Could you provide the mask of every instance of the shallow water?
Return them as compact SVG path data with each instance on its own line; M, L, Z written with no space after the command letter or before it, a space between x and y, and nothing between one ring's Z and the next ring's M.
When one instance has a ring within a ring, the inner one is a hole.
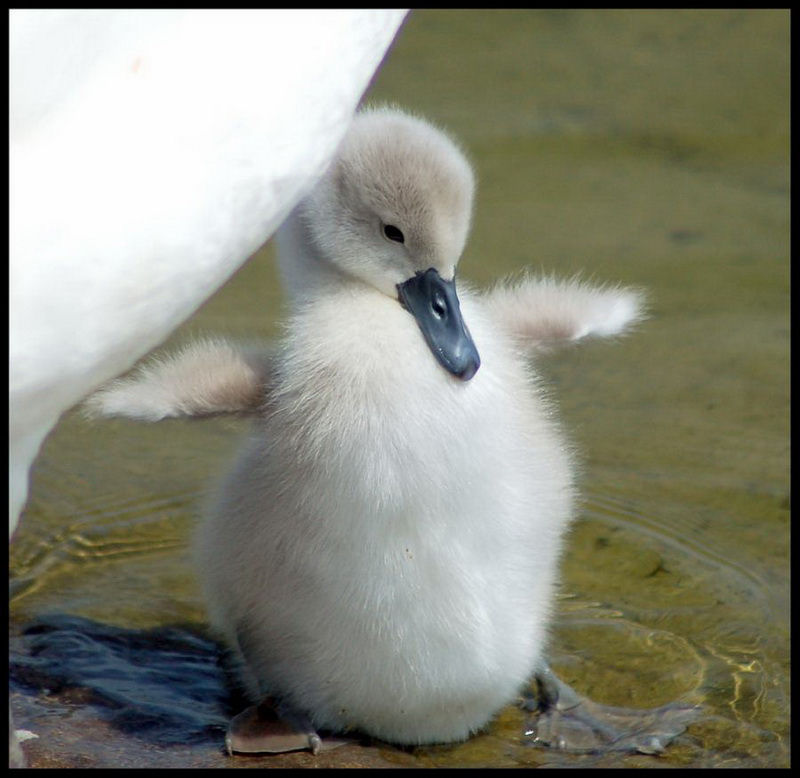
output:
M662 755L576 756L532 748L524 735L525 715L510 705L485 733L462 745L407 751L376 745L348 747L322 763L415 766L787 766L789 762L789 478L788 405L789 376L788 11L597 12L593 11L414 11L369 94L375 101L394 101L435 120L462 140L478 171L479 189L472 237L460 273L478 285L523 267L643 286L649 293L651 317L634 334L615 343L592 343L539 360L581 458L583 501L567 550L551 646L554 669L568 682L601 703L645 708L680 700L702 704L702 716ZM207 485L226 465L248 425L238 421L170 422L150 426L121 421L87 422L74 412L64 416L35 465L30 500L10 553L12 634L44 614L73 614L103 627L202 629L204 612L189 560L188 539ZM18 671L12 701L20 725L42 736L23 744L34 764L224 765L216 730L181 746L117 725L98 712L109 700L56 692L44 671ZM269 338L277 333L282 301L269 245L169 340L174 345L202 332ZM152 702L148 684L133 672L121 679L135 710ZM11 659L29 653L31 638L14 638ZM264 766L264 759L237 758L235 766ZM312 765L309 755L291 755L287 764ZM70 740L69 725L84 735Z

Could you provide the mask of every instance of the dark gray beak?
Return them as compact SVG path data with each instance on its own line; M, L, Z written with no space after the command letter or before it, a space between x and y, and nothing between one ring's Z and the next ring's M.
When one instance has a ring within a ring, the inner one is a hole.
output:
M419 271L411 278L397 286L399 301L415 318L429 347L440 364L450 373L465 381L470 380L480 367L480 359L477 349L462 318L454 280L445 281L433 267L423 272Z

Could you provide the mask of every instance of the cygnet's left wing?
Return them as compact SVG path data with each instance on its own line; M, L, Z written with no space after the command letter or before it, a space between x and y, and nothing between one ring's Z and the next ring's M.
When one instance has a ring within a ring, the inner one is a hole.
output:
M110 382L88 398L83 405L88 416L118 416L153 422L172 417L192 418L222 414L256 413L264 402L272 371L272 354L264 348L251 349L216 339L195 341L173 355L156 357L136 368L129 376Z
M577 341L589 336L611 336L619 334L644 317L644 294L639 290L614 286L596 286L577 280L565 281L527 276L520 280L501 282L483 295L484 302L495 322L530 346L546 347L565 344Z

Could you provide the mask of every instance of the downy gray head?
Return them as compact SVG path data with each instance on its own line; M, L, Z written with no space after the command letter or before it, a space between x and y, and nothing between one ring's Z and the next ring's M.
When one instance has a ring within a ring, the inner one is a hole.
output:
M478 352L461 317L455 286L455 270L469 233L475 177L466 158L450 138L426 122L391 109L378 109L358 114L323 179L297 210L309 249L318 263L394 298L413 315L434 356L447 371L464 380L470 379L480 366Z

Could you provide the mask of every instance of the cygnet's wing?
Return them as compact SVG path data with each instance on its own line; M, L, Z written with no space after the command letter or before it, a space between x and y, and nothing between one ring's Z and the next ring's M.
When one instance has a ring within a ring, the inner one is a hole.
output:
M633 324L644 317L644 294L639 290L614 286L596 286L577 280L565 281L527 276L520 280L502 282L483 295L485 304L494 320L505 329L531 346L547 347L574 342L589 336L611 336L620 334Z
M265 348L250 349L219 340L202 340L190 344L174 355L156 357L136 368L129 376L110 382L87 399L83 406L88 416L119 416L152 422L172 417L199 417L223 414L256 413L263 404L272 372L272 353Z

